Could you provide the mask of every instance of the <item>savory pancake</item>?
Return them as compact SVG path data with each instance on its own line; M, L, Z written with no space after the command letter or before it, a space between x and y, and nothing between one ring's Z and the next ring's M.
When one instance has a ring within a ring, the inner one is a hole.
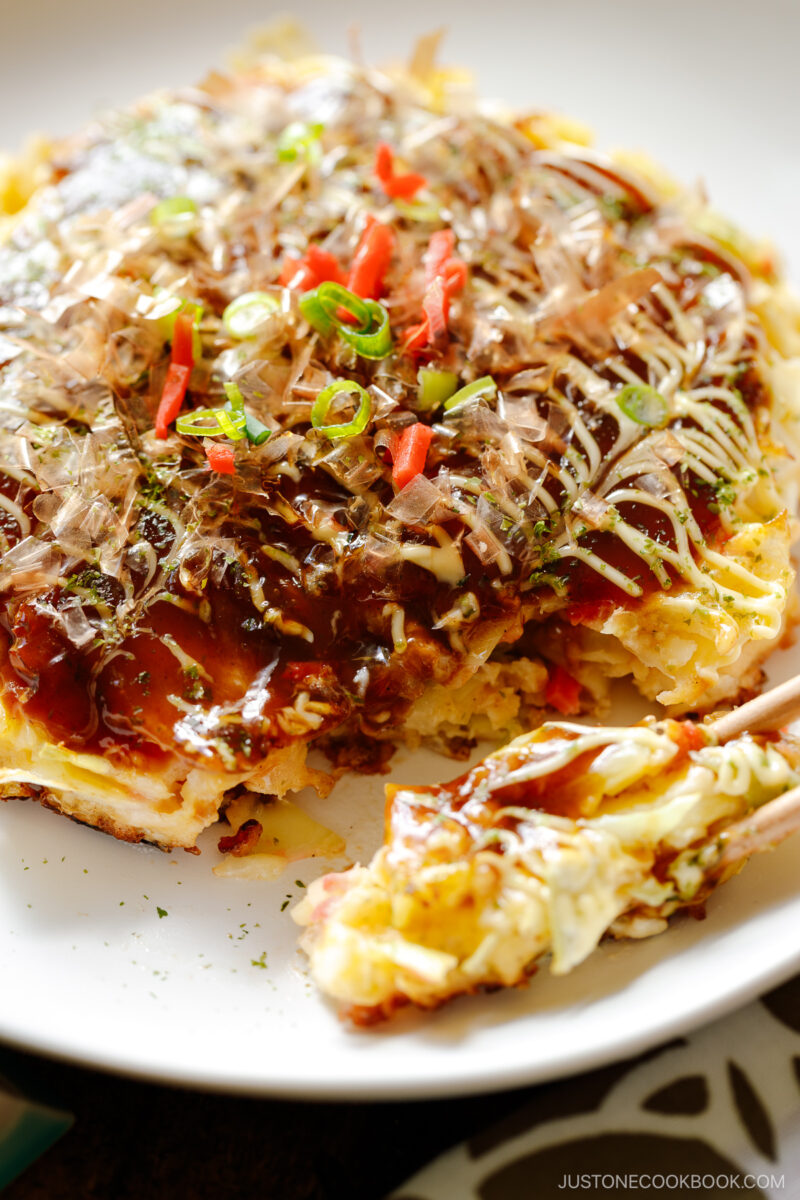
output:
M552 706L565 713L600 710L610 677L631 675L643 694L679 711L710 708L759 686L761 660L778 644L791 613L790 541L797 515L798 320L769 255L649 168L624 166L579 144L570 126L542 115L489 115L433 68L390 76L325 58L211 76L200 87L156 94L34 157L0 189L11 209L0 254L0 793L33 796L116 836L188 848L237 792L277 795L331 779L304 766L308 746L326 744L335 762L378 762L389 740L435 738L455 752L475 734L517 730Z
M701 907L712 888L736 872L747 855L770 846L798 826L800 744L774 735L745 735L719 745L711 729L688 722L650 720L628 729L549 722L497 751L450 784L421 787L387 786L386 841L369 865L316 879L292 916L307 928L302 939L314 979L355 1024L372 1024L409 1002L431 1009L461 993L525 983L547 954L554 974L565 974L586 958L604 935L639 938L661 932L676 909ZM786 803L791 807L791 821L768 821Z

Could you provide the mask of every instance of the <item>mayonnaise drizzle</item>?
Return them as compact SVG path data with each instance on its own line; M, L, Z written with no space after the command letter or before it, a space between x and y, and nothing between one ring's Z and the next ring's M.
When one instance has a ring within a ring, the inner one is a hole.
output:
M553 515L558 508L545 484L548 477L557 480L566 495L564 528L549 545L551 558L580 560L633 598L644 592L637 578L617 568L579 542L589 527L580 515L580 497L587 491L610 505L601 528L611 531L654 573L663 591L674 587L670 569L711 603L752 621L752 636L771 637L777 632L787 592L783 582L766 580L735 558L709 549L675 471L656 454L662 429L642 436L642 426L625 415L616 403L617 388L574 356L565 355L557 367L598 408L613 417L618 431L612 447L605 455L576 405L551 384L546 397L562 413L569 428L567 449L555 463L534 444L518 441L524 458L541 469L538 481L527 475L532 497ZM693 319L683 313L666 286L654 289L674 325L672 336L641 311L633 319L632 347L648 367L648 382L668 401L670 416L668 430L682 450L682 461L701 480L714 487L729 486L735 500L719 505L720 524L730 533L741 523L734 506L765 473L763 456L751 414L739 395L729 385L705 383L693 388L690 381L707 351ZM625 518L618 506L627 502L647 506L669 519L674 547L649 536ZM649 457L664 494L659 497L634 485ZM611 359L605 364L623 384L643 381L622 359ZM726 370L712 352L706 360L704 375L725 378ZM775 507L759 515L765 521L778 514L779 507L767 476L767 496ZM724 362L736 356L728 345Z

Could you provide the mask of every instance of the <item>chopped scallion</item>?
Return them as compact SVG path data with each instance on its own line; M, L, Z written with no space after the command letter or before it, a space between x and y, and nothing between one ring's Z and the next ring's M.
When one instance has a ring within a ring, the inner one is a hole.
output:
M234 381L226 381L223 385L230 409L235 412L245 412L244 399L240 388Z
M318 162L321 156L320 137L324 129L324 124L320 123L291 122L282 132L277 142L277 156L280 161L293 162L299 159L305 159L310 162Z
M388 313L384 306L374 300L362 298L340 284L326 280L316 288L304 294L299 303L301 311L313 328L324 335L335 329L342 340L353 347L362 358L381 359L387 357L393 349ZM342 309L351 314L358 324L354 325L340 319L339 313Z
M265 292L255 291L242 294L230 303L224 311L222 319L224 328L231 337L239 340L248 338L254 335L274 313L280 310L280 300L275 296Z
M230 411L223 408L217 409L200 409L179 418L176 423L176 430L180 435L210 437L224 435L233 440L240 440L245 436L246 418L244 411Z
M225 408L217 411L216 415L221 429L224 434L233 440L239 440L242 436L242 427L239 421L240 414L228 412ZM246 426L246 417L245 419L245 428Z
M624 414L637 423L656 428L664 426L669 418L669 409L665 398L654 388L644 384L638 385L630 384L623 387L615 398L618 405Z
M323 334L330 333L333 328L333 323L326 314L319 300L318 289L312 289L302 295L299 301L299 307L302 314L314 330Z
M245 430L248 440L255 445L260 445L267 441L271 435L271 430L258 419L249 413L246 413L246 421Z
M229 381L224 383L224 388L228 401L225 407L234 414L243 413L245 417L245 433L249 441L255 445L261 445L271 437L271 430L259 420L251 414L246 412L244 405L244 400L240 388L233 382Z
M493 396L497 390L497 385L491 376L485 376L476 380L457 391L444 402L445 411L451 411L471 399L484 396Z
M372 315L368 306L369 302L342 285L331 281L326 281L319 285L317 292L320 305L331 322L340 326L342 325L338 315L340 309L345 309L363 329L367 329L372 321Z
M347 343L352 346L361 357L378 360L387 357L393 350L388 311L378 301L364 300L370 314L370 324L367 329L357 330L346 324L340 324L338 330L340 337Z
M337 380L323 389L316 398L311 411L311 422L313 427L328 438L354 437L364 431L368 424L372 413L372 402L369 393L357 382L350 380ZM324 425L334 397L342 393L350 393L360 398L359 408L352 420L346 424L332 425Z
M161 232L171 236L184 237L193 231L196 225L197 207L194 201L186 196L174 196L161 201L150 211L150 220L153 226Z
M417 376L419 387L417 409L423 412L432 412L441 406L455 393L458 386L458 376L452 372L431 368L422 367L418 372Z

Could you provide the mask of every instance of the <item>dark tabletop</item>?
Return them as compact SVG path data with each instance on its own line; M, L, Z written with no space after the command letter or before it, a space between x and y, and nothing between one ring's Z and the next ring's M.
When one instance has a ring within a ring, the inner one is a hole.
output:
M178 1090L97 1073L3 1048L0 1052L0 1073L22 1085L27 1094L76 1114L73 1128L4 1192L4 1200L217 1200L229 1197L257 1197L261 1200L336 1200L378 1200L427 1161L519 1105L527 1092L436 1101L380 1104L328 1104L242 1098Z
M230 1197L265 1200L379 1200L452 1145L466 1140L470 1160L480 1159L521 1134L553 1120L597 1112L618 1082L640 1065L686 1052L691 1056L693 1076L672 1080L644 1100L644 1109L671 1117L709 1112L701 1034L660 1045L642 1055L569 1079L498 1094L401 1103L334 1104L243 1098L174 1089L82 1069L0 1046L0 1078L33 1100L75 1114L74 1126L4 1192L4 1200L226 1200ZM788 1136L797 1150L797 1096L785 1112L770 1112L742 1066L729 1060L729 1130L737 1125L741 1143L777 1165ZM762 1044L775 1046L781 1032L800 1090L800 980L799 976L768 993L747 1010L752 1042L760 1025ZM495 1186L479 1194L509 1200L557 1200L566 1162L552 1164L549 1178L541 1153L534 1168L524 1159L496 1177ZM700 1151L716 1170L739 1169L702 1142L659 1138L640 1139L643 1166L665 1170L691 1169ZM631 1141L607 1136L582 1142L594 1162L602 1139L602 1168L617 1171L632 1163ZM738 1059L740 1048L725 1043L723 1058ZM789 1167L796 1173L800 1160L796 1152Z

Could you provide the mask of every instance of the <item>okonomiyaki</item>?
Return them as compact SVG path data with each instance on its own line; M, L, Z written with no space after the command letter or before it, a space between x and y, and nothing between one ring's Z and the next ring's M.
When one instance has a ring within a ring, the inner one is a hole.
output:
M793 620L791 542L797 520L800 321L771 255L649 164L599 155L572 123L543 113L507 114L469 100L459 80L419 58L409 71L382 73L331 58L271 61L147 99L6 167L0 287L0 794L32 797L121 838L187 848L232 800L330 786L331 775L305 764L309 747L322 747L337 766L380 766L395 741L430 739L457 755L474 737L511 735L540 722L547 709L602 714L610 678L626 676L672 714L708 710L758 689L762 663Z
M800 745L795 737L772 734L742 735L720 744L712 726L652 718L632 728L549 722L498 750L450 784L387 788L385 842L369 864L316 879L292 916L306 928L302 939L315 981L357 1026L385 1019L406 1003L432 1009L462 993L525 984L546 957L554 974L566 974L584 960L605 936L642 939L665 931L668 917L682 908L701 914L711 890L737 872L751 853L769 849L800 826Z

